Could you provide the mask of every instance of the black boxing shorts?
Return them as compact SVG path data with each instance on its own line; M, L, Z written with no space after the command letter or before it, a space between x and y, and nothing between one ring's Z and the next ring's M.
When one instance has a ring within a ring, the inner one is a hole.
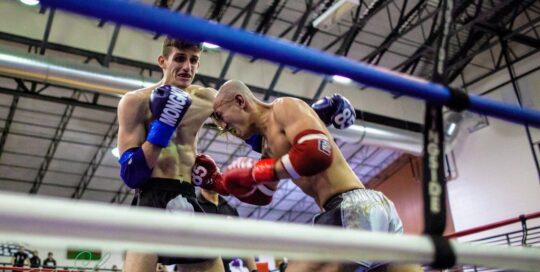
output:
M151 178L142 188L138 189L131 205L134 206L148 207L167 210L169 212L174 213L179 211L186 212L190 212L205 213L198 203L196 199L195 189L193 185L187 182L175 179L159 178ZM205 262L210 259L204 258L193 258L169 256L158 256L158 262L165 265L180 264L193 264Z

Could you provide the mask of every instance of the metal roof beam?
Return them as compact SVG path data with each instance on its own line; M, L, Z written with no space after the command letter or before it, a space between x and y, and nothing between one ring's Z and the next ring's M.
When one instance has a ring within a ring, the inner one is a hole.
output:
M221 88L220 87L224 82L225 77L229 69L235 55L235 52L230 51L228 55L224 65L220 73L218 80L215 85L216 90L217 89ZM251 0L247 7L246 8L247 11L243 20L241 28L244 29L248 26L252 14L257 2L256 0Z
M114 28L113 32L108 48L107 53L103 60L103 66L105 67L109 67L109 65L112 55L114 49L117 41L120 29L121 26L119 24L115 24L115 28Z
M521 34L515 32L508 29L501 28L497 26L484 23L478 23L476 26L480 29L489 33L502 36L507 37L505 40L513 41L534 48L540 48L540 40Z
M4 124L4 128L3 128L1 137L0 138L0 159L3 153L8 134L9 134L14 115L18 105L19 97L18 95L14 95L12 100L8 114L6 120Z
M59 144L62 138L68 123L73 113L75 107L71 105L67 105L56 129L53 137L50 142L43 160L38 170L38 172L35 178L32 186L29 192L31 194L37 194L43 182L45 176L47 172L51 161L55 154ZM74 91L71 97L72 99L76 99L82 94L78 91Z
M404 5L400 11L400 17L398 20L398 22L391 32L377 48L362 59L362 61L366 61L369 62L373 61L376 57L380 60L382 55L386 52L393 43L398 40L398 38L406 34L417 26L432 17L435 16L436 12L429 13L426 17L420 19L420 14L426 7L426 0L422 0L417 3L407 14L404 14L406 9L405 5L408 1L404 1ZM411 24L414 19L420 20L415 24Z
M80 101L63 97L58 97L32 92L27 92L14 90L3 87L0 87L0 94L16 95L17 96L46 101L58 103L66 105L79 106L85 108L93 109L108 112L112 112L116 113L116 107L102 105L85 102Z
M491 38L492 38L496 35L477 29L469 35L467 40L463 46L452 56L449 59L447 63L448 77L449 82L452 82L470 62L480 52L484 51L483 48L489 47ZM485 15L481 17L485 20L474 20L474 26L481 24L480 29L493 24L510 24L512 25L519 14L535 1L530 1L512 0L501 3L493 8L489 13L492 16Z
M106 133L103 137L101 143L98 148L83 174L74 192L71 197L75 199L80 199L84 194L88 186L95 174L105 156L110 149L118 132L117 118L116 116L111 123Z
M312 5L312 1L307 1L306 4L306 9L300 19L292 39L293 42L296 42L300 36L308 18L311 11ZM263 100L267 102L270 97L270 96L274 95L274 90L281 75L285 67L284 65L280 64L277 69L269 86L265 91Z
M45 52L48 44L50 33L55 14L55 10L56 9L53 8L49 9L49 15L47 20L41 45L39 53L40 55L44 55Z

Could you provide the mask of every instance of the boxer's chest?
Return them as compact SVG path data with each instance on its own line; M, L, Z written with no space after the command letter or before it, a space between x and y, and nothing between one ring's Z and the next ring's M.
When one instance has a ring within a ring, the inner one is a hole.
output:
M263 142L263 154L271 158L278 158L284 155L288 152L291 147L291 145L284 132L278 129L273 129L268 132L265 136L265 140Z

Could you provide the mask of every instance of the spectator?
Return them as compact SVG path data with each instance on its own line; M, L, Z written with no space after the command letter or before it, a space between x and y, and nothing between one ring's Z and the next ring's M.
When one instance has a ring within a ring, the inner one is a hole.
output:
M32 253L32 257L28 260L30 260L30 267L33 268L37 268L41 267L41 260L38 255L38 251L36 250L35 249Z
M53 253L49 251L48 256L43 262L43 268L55 269L57 265L56 261L53 257Z
M19 246L18 250L13 256L12 263L14 268L15 267L24 267L26 263L27 265L28 263L28 255L25 251L25 249L23 246Z

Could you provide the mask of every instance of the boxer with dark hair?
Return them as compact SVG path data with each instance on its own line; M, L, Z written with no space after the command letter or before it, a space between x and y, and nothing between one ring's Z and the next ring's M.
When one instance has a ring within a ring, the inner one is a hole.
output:
M138 191L132 205L164 209L172 213L180 211L203 212L196 200L195 190L191 182L192 167L195 161L197 152L196 145L197 133L212 111L212 103L216 95L216 90L197 86L191 84L199 68L199 60L202 48L200 44L195 44L175 39L168 38L164 40L162 54L156 59L164 74L161 81L150 87L126 93L119 103L118 110L119 131L118 136L118 148L122 155L119 161L121 165L120 175L127 186ZM178 264L182 271L223 271L223 266L220 258L214 259L183 258L142 253L127 252L124 271L155 271L157 261L167 265Z
M229 194L222 181L222 176L214 161L207 155L197 155L196 143L198 131L213 111L213 102L218 92L214 89L191 85L194 77L198 70L201 51L201 45L168 38L164 40L162 52L157 61L163 72L163 79L155 85L126 93L119 103L118 110L119 131L118 136L118 147L121 155L119 162L121 166L120 176L128 187L138 190L132 205L164 209L171 212L182 211L203 212L196 200L194 185L215 191L222 195ZM206 259L183 258L128 252L125 263L125 271L153 271L157 262L168 265L177 263L182 271L224 271L220 258L210 260ZM332 102L321 100L318 110L326 115L339 110ZM252 195L247 197L255 199Z

